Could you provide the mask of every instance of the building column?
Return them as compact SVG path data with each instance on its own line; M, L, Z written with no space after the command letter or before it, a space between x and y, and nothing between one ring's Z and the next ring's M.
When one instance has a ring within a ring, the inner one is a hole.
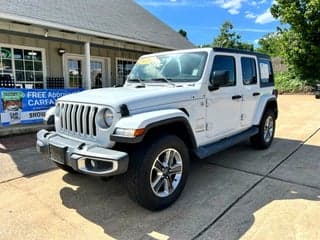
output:
M91 89L91 63L90 58L91 60L90 53L90 42L86 42L85 45L85 73L86 71L85 78L85 82L84 87L87 89Z

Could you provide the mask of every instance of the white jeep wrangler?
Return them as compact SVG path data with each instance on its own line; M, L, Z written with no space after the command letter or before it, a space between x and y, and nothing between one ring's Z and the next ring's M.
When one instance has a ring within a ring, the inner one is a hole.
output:
M278 115L277 100L277 92L274 87L273 71L270 58L265 55L243 51L218 48L204 48L160 53L142 56L136 63L123 87L90 90L62 97L56 103L54 114L56 131L52 132L42 130L37 133L37 148L39 152L49 154L49 158L61 168L69 172L77 172L104 177L122 174L126 174L129 195L143 207L153 210L159 210L167 207L177 199L185 186L189 171L189 159L191 153L198 158L202 159L249 138L254 147L262 149L268 148L272 142L275 130L275 121Z

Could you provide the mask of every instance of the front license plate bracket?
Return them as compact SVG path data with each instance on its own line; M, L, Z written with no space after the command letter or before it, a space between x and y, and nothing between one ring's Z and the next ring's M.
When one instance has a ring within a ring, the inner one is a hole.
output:
M64 165L66 160L66 147L63 147L63 148L52 145L49 145L49 159L56 162Z

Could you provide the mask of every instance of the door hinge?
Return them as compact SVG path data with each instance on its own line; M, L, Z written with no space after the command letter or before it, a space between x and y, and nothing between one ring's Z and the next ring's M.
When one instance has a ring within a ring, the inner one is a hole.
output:
M241 114L240 120L243 121L245 117L245 115L243 114Z

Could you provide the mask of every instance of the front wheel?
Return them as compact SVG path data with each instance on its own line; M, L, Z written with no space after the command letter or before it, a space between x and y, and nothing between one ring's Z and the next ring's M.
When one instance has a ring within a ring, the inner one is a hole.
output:
M185 185L189 171L189 156L187 147L181 139L173 135L163 135L165 136L160 136L155 140L145 145L141 145L135 150L131 152L129 169L127 177L128 186L128 190L130 197L144 207L151 210L160 210L165 208L172 204L180 195Z
M258 149L264 149L268 148L271 144L273 140L275 131L276 124L275 121L275 113L271 109L267 109L269 110L266 110L261 120L261 122L259 126L259 130L258 134L257 134L250 139L253 146L254 147Z

